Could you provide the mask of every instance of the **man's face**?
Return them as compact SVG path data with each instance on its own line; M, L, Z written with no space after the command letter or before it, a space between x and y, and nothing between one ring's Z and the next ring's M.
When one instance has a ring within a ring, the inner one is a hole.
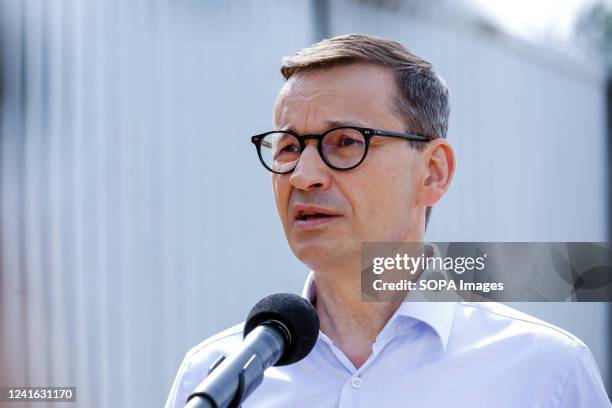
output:
M418 185L427 169L420 152L410 147L407 141L388 137L372 137L366 159L356 168L346 171L333 170L324 163L318 153L315 139L309 139L297 165L292 173L272 176L276 202L286 236L292 250L299 259L313 269L331 267L360 259L361 242L374 242L418 241L422 239L424 207L417 204ZM401 118L393 111L392 104L396 90L392 72L382 67L357 63L324 70L311 70L292 76L281 90L275 107L274 122L275 129L292 130L299 134L321 133L333 127L348 125L404 132L406 128Z

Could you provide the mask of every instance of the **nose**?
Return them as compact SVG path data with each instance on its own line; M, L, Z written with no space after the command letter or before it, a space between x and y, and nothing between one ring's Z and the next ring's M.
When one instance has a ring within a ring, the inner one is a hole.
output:
M290 177L290 183L296 188L306 191L317 189L325 189L329 187L330 182L329 171L329 167L324 163L317 150L316 140L308 140L305 148L301 154L297 164Z

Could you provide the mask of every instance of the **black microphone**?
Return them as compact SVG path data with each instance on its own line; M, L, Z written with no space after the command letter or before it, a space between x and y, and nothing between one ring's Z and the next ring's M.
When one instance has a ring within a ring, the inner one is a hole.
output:
M251 310L244 325L243 335L244 339L240 347L226 358L222 356L210 367L208 375L188 398L186 408L219 408L238 407L251 392L261 384L264 371L271 366L279 366L293 364L307 356L315 345L319 330L319 319L313 306L305 299L297 295L280 293L271 295L259 301Z

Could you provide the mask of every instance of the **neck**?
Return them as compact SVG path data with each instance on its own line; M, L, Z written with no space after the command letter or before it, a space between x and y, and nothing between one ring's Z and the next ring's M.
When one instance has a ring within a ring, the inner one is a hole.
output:
M316 309L319 316L321 331L327 335L345 354L356 368L360 367L372 353L372 346L378 335L390 318L400 305L401 301L389 302L361 302L361 292L360 263L358 259L356 263L340 269L320 269L314 271L316 290Z
M361 367L372 353L372 347L378 335L398 308L403 299L390 302L361 302L361 258L360 253L355 256L347 256L341 261L337 259L335 265L321 265L321 267L313 267L317 295L315 305L320 321L320 328L342 352L346 355L356 368ZM424 238L424 216L425 208L422 207L422 217L416 220L419 227L409 232L399 239L387 241L394 242L422 242Z

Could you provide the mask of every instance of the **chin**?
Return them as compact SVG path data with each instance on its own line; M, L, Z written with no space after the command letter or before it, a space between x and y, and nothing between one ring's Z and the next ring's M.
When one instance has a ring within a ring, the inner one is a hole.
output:
M303 242L298 242L290 243L290 247L297 258L304 264L314 270L324 268L327 266L340 263L346 263L347 259L354 260L356 255L360 260L361 252L359 247L356 251L347 247L346 243L339 240L330 241L330 240L311 240Z

